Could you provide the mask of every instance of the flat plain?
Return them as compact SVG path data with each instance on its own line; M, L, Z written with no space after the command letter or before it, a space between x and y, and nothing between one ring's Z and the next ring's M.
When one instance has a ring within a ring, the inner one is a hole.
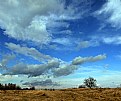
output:
M121 101L121 89L119 88L97 88L93 89L83 88L80 88L76 89L64 89L51 91L49 90L0 90L0 101Z

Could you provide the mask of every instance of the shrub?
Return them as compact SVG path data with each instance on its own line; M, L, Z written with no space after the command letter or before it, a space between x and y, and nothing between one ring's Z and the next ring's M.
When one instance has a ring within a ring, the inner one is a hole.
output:
M97 87L96 82L97 82L96 79L92 78L94 77L90 77L84 80L84 82L85 86L89 88L96 88Z

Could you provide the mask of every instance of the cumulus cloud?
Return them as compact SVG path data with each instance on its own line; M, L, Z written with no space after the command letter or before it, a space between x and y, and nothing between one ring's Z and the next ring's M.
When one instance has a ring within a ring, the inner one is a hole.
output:
M9 70L5 73L3 74L6 75L28 75L28 77L34 77L43 75L54 76L52 77L66 76L73 73L74 71L78 69L78 66L73 65L69 65L65 63L61 63L60 61L52 60L47 63L45 64L35 64L31 65L22 63L19 63L15 65L11 68L9 68Z
M53 82L51 79L47 79L43 81L39 81L27 82L23 83L23 85L34 86L45 86L43 87L48 86L60 86L57 82Z
M105 59L106 59L106 55L105 54L103 55L98 55L94 57L93 56L87 57L80 57L80 56L75 58L72 62L73 65L80 65L87 62L94 62L99 61Z
M77 68L77 66L72 65L68 65L66 62L61 60L62 59L53 58L47 55L44 55L34 48L22 47L22 46L11 43L6 43L6 46L13 51L17 53L23 54L23 55L32 57L37 60L43 62L43 64L35 64L31 65L29 64L19 63L10 68L9 69L5 74L6 75L20 75L18 74L28 75L28 77L38 76L43 75L48 75L49 73L53 76L55 77L64 76L68 75L74 72Z
M31 65L29 64L19 63L8 69L6 73L3 74L5 75L28 75L28 77L34 77L43 75L55 77L66 76L71 74L75 72L74 71L78 69L79 67L79 65L81 65L87 62L94 62L102 60L106 58L106 55L98 55L94 57L90 56L92 57L77 57L73 60L68 63L64 61L57 59L53 59L47 62L48 63L40 64L35 64Z
M50 69L57 68L58 68L60 63L58 61L54 61L52 60L47 63L45 64L38 64L30 65L22 63L19 63L14 66L7 71L8 72L3 75L20 75L18 74L28 75L28 77L38 76L43 75L50 74L48 73L52 70Z
M53 75L56 77L62 76L66 76L73 73L74 71L78 69L78 67L74 65L68 65L66 64L64 65L59 68L54 69L53 71Z
M0 15L0 26L7 31L4 32L11 37L12 37L19 40L29 40L42 43L46 43L50 38L50 36L48 32L46 30L46 26L47 20L46 15L48 14L49 10L54 10L54 7L48 3L50 3L56 5L54 6L58 5L59 6L56 0L50 0L50 2L47 2L47 0L44 1L40 0L36 0L34 3L33 0L27 0L26 2L23 0L20 1L16 0L9 0L3 1L1 0ZM42 16L41 15L38 19L37 15L39 14L44 14L45 16L46 17ZM45 6L42 6L44 2Z
M45 55L41 53L37 50L34 48L30 48L23 46L25 47L23 47L18 44L11 43L7 43L4 45L8 46L6 47L13 51L17 53L22 54L26 56L29 56L41 62L45 62L50 60L53 58L51 56L47 55Z
M7 69L7 66L10 61L15 59L16 56L13 54L6 54L8 55L3 55L2 60L0 62L0 68Z
M114 27L121 28L121 21L120 23L121 17L121 8L120 4L121 6L121 1L119 0L107 0L107 1L102 7L100 10L96 11L95 15L96 13L96 15L100 15L104 17L105 19L106 17L106 21L112 25L112 27Z
M41 53L37 50L34 48L30 48L23 46L17 45L13 43L6 43L6 46L13 51L20 54L24 54L23 55L32 57L37 60L43 63L41 64L31 64L31 65L29 64L19 63L15 65L14 65L6 71L7 72L3 74L6 75L22 75L20 74L24 75L28 75L28 77L32 77L44 75L50 75L54 77L65 76L72 74L74 71L78 69L78 66L84 63L89 62L94 62L105 59L106 57L106 55L98 55L94 57L90 56L92 57L77 57L71 61L69 62L62 61L61 59L50 57L52 56L46 55L45 55ZM4 66L9 62L7 61L13 58L10 57L9 59L9 56L6 60L6 57L1 63L2 67L4 64Z
M79 6L79 3L80 5L82 1L77 0L75 3L75 0L70 3L71 4L66 7L65 6L65 0L44 0L35 0L37 1L30 0L26 0L26 3L25 0L0 0L1 5L0 8L0 27L5 30L4 32L10 37L17 39L17 40L30 41L41 44L47 44L51 41L52 37L52 34L46 29L49 29L49 26L53 27L52 29L57 26L60 27L60 25L65 27L66 29L68 26L68 24L63 21L66 20L81 18L88 10L87 8L88 2L87 3L86 1L84 6ZM80 10L81 8L81 13L80 11L77 15L77 11Z

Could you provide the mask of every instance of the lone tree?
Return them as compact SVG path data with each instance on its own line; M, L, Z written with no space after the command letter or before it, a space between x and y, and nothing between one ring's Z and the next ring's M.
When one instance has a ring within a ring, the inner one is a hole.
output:
M94 88L97 87L96 82L97 82L96 79L92 78L94 77L90 77L84 80L84 82L85 86L90 88Z

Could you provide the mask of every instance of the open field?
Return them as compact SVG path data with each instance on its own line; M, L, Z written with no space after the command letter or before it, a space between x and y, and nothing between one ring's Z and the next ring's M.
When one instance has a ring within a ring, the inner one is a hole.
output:
M53 91L37 90L7 90L5 91L1 90L0 93L0 101L121 101L121 89L117 88L116 89L102 88L104 89L100 88L94 89L81 88L79 89L71 89L57 90Z

